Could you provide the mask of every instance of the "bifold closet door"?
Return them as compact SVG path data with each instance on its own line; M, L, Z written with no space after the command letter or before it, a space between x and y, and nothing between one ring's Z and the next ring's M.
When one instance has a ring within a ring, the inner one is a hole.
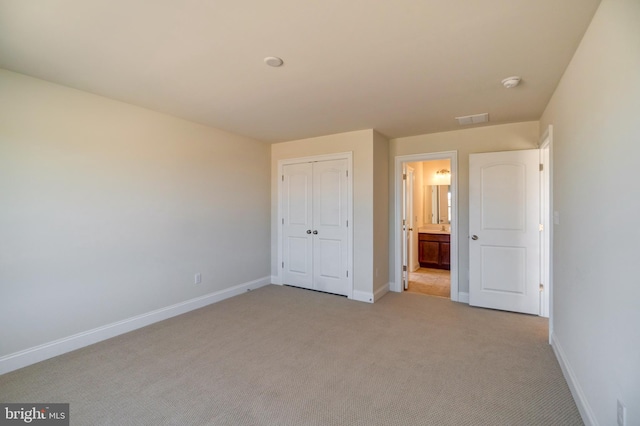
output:
M348 246L348 191L347 160L330 160L301 164L285 165L283 185L284 198L283 237L284 284L344 295L349 295Z

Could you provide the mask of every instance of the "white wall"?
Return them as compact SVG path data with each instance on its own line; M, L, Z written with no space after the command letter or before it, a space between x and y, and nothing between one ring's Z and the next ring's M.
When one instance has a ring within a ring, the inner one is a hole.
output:
M373 272L373 277L374 281L373 288L376 297L380 297L386 293L389 289L389 249L389 235L388 231L389 213L389 142L387 138L378 132L373 132L373 151L374 155L373 172L373 212L374 216L373 231L374 235L373 246L374 251Z
M564 360L577 398L587 424L616 425L616 401L621 398L628 410L627 425L640 425L640 289L637 264L640 258L640 166L640 128L638 116L640 109L640 2L636 0L603 0L592 22L541 119L541 129L553 124L553 164L554 210L559 212L560 223L554 226L553 320L555 345Z
M278 160L345 152L353 152L354 238L353 256L354 269L353 274L354 291L370 294L374 292L374 258L379 258L381 253L376 250L377 256L374 256L374 238L379 240L385 236L374 232L374 203L379 201L383 194L374 198L374 187L379 185L374 179L374 157L379 158L376 163L380 162L380 156L386 161L384 150L381 145L381 135L376 136L375 151L374 155L374 137L377 133L372 130L357 131L307 139L271 144L271 202L272 222L271 220L272 275L276 276L279 272L277 265L277 223L278 191ZM386 175L386 170L380 172ZM386 281L386 276L381 279Z
M395 139L390 140L390 164L393 169L396 156L457 150L458 154L458 214L459 292L468 292L468 269L469 265L468 232L469 225L468 214L469 181L468 168L469 153L474 153L537 148L539 133L538 122L527 122L502 125L488 126L448 132L422 135ZM394 220L395 184L391 175L390 198L391 213L390 238L395 242L396 235L394 227ZM392 282L395 269L395 247L392 243L390 261L390 273Z
M0 357L240 284L269 276L269 145L116 101L2 70L0 72ZM195 272L202 272L202 284L193 284Z

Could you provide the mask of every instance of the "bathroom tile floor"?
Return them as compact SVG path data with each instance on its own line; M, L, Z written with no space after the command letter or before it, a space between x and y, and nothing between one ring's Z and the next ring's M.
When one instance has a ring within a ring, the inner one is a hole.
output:
M427 268L421 268L409 274L409 279L408 292L416 293L449 298L450 296L450 271L446 270Z

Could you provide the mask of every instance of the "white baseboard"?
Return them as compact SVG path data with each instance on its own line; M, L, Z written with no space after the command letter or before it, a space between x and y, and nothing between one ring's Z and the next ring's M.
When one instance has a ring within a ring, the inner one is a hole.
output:
M385 284L385 285L374 292L374 302L378 301L381 298L390 291L390 283Z
M278 276L276 275L272 275L271 278L271 284L283 285L282 284L282 283Z
M374 294L371 292L367 292L356 290L354 290L352 299L357 301L370 303L374 303Z
M560 343L554 334L551 335L551 345L557 358L564 376L567 382L578 409L586 426L598 426L598 423L594 414L581 388L573 370Z
M458 295L458 302L463 303L469 304L469 293L467 292L459 292Z
M402 290L399 284L397 284L394 282L390 282L389 285L389 290L393 292L402 292Z
M388 283L383 286L374 292L374 293L356 290L353 291L353 296L351 299L362 302L373 303L378 300L382 297L388 292L390 288L390 284Z
M260 279L238 285L143 314L79 333L14 353L0 357L0 375L93 344L137 329L232 297L264 286L271 283L271 277L265 277Z

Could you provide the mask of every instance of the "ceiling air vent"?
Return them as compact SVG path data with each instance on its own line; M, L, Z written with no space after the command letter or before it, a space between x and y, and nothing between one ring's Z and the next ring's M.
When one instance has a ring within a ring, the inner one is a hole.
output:
M489 121L488 116L490 115L487 113L481 113L483 114L479 114L457 117L454 118L458 121L459 126L460 125L466 125L484 123Z

